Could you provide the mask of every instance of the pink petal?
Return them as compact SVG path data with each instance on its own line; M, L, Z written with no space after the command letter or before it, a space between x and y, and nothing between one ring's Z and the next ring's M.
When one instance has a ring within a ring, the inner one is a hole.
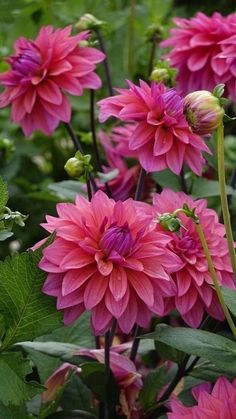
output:
M93 276L88 282L85 289L84 296L84 303L87 310L89 310L99 304L99 303L102 299L106 291L108 284L108 283L107 279L103 277L104 276L98 274L94 274Z
M124 296L127 290L127 276L125 271L122 267L116 266L111 273L109 281L109 287L112 294L115 300L117 301L121 300Z
M153 286L151 281L149 279L144 273L140 272L138 272L134 273L133 271L129 270L127 272L127 276L129 284L132 285L133 288L142 301L144 301L148 306L152 306L154 302Z

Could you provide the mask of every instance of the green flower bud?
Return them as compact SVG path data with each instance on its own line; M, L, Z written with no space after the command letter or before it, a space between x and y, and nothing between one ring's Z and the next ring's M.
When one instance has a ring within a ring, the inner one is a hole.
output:
M90 172L91 172L93 168L91 164L90 163L91 159L91 155L84 155L79 151L77 151L74 157L70 158L66 163L64 167L64 168L69 176L73 177L78 178L85 176Z
M92 14L86 13L81 17L75 26L80 31L86 30L97 29L102 26L104 26L105 22L98 19L94 16Z
M204 135L211 134L222 122L224 114L224 110L221 105L221 99L210 92L205 90L201 90L190 93L186 96L184 100L184 111L188 122L193 131L199 135Z
M164 213L158 217L158 222L162 227L164 230L172 232L178 232L181 226L181 221L177 216L177 215L169 213Z
M172 87L176 84L175 80L177 72L176 69L170 67L169 63L167 61L163 61L159 60L155 66L150 76L150 80L154 81L158 82L156 83L162 82L167 86Z

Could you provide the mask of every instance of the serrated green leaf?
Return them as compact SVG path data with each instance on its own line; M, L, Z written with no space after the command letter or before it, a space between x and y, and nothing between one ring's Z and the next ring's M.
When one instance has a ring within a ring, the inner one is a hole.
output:
M55 302L52 298L48 297L42 293L42 288L46 275L38 267L38 263L41 257L41 248L34 252L23 253L6 259L0 263L0 311L4 318L7 332L4 340L2 343L1 350L5 350L8 347L17 342L34 338L52 330L60 325L61 313L55 309Z
M165 378L166 374L165 367L163 367L156 370L150 372L145 378L143 387L140 393L139 400L140 403L144 410L147 411L151 410L155 405L156 407L156 402L158 393L164 385L165 383Z
M42 392L44 388L36 383L25 382L25 376L32 372L28 359L23 359L21 353L3 353L0 357L0 374L1 378L0 383L0 399L4 406L13 405L20 405L24 401L31 399L34 395Z
M225 287L221 287L221 291L223 295L225 302L229 309L235 317L236 315L236 291Z
M236 343L222 336L211 333L206 331L180 327L171 327L164 324L156 326L155 332L148 334L143 337L145 339L153 339L158 342L159 341L171 346L186 353L198 356L210 361L222 371L222 373L228 372L232 372L236 374Z

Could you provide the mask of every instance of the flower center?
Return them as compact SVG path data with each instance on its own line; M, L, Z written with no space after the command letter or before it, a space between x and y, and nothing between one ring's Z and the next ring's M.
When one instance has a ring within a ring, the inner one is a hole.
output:
M100 241L100 245L107 257L114 251L120 255L123 256L127 255L131 250L133 245L133 240L127 222L123 226L111 225L104 233Z
M194 254L198 251L199 247L199 243L196 241L190 236L186 236L182 238L177 242L176 243L176 248L182 253L190 255Z
M40 55L36 48L32 45L32 48L22 48L22 53L21 53L16 56L12 56L9 60L13 70L17 71L19 73L23 76L30 75L34 74L37 70L40 64Z

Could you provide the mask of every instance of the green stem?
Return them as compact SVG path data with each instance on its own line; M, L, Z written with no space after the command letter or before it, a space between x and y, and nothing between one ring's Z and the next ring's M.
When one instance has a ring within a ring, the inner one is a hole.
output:
M195 223L195 226L200 240L208 263L208 266L211 276L215 289L218 298L221 306L224 313L229 326L235 339L236 339L236 328L233 321L229 311L225 303L218 280L217 276L211 256L209 250L205 237L204 233L200 225L200 224Z
M227 197L226 190L225 173L224 152L224 127L222 122L217 129L217 146L218 168L218 173L220 192L222 210L224 223L225 227L229 250L231 262L235 279L236 279L236 258L233 238L230 220L230 215L228 207Z
M132 76L133 64L133 59L134 55L133 50L134 30L136 7L136 0L130 0L130 14L129 18L128 35L128 73L131 77Z

